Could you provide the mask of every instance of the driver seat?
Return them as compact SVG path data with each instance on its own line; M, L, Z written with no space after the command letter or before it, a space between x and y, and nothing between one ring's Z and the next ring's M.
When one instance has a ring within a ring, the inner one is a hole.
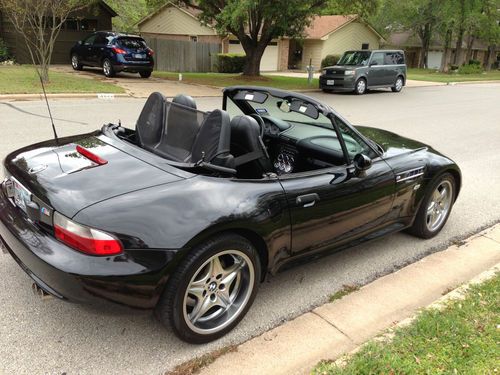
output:
M231 134L230 152L234 157L234 164L236 168L238 178L255 179L261 179L265 173L273 172L270 160L260 134L260 126L254 118L242 115L233 117L230 124Z

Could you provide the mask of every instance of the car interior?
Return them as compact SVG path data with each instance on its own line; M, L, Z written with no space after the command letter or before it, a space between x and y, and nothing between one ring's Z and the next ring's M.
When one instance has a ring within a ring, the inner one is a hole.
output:
M260 179L269 174L283 175L311 171L346 164L342 148L331 122L327 117L320 118L317 108L311 104L292 98L284 100L262 93L250 95L243 91L227 99L231 102L226 111L218 109L208 112L199 111L194 99L186 95L178 95L169 102L161 93L154 93L150 95L137 121L135 130L120 128L115 132L118 137L170 161L172 165L198 173L224 177L234 177L242 179ZM344 125L342 135L350 157L371 150L355 133L349 134L350 129Z

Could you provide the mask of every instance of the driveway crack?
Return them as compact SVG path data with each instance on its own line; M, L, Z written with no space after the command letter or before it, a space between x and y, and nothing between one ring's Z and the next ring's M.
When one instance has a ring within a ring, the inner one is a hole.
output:
M353 343L355 343L355 341L347 334L333 323L327 320L323 317L314 311L311 311L311 313L315 315L324 321L338 331L343 335L350 341Z

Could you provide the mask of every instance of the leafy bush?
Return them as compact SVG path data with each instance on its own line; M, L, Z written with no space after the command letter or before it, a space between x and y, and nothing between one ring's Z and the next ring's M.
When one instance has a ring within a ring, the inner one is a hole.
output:
M230 53L222 54L222 53L217 55L218 58L217 69L219 73L239 73L243 72L243 70L246 60L246 56L242 54L234 54Z
M337 64L341 57L340 55L335 55L329 54L331 55L327 55L321 62L321 68L323 68L327 66L332 66Z
M459 68L458 71L459 74L476 74L484 72L480 64L479 65L475 64L467 64L469 65L464 65Z
M469 60L468 64L471 65L479 65L480 67L481 63L479 60L470 59L472 60Z
M0 38L0 62L10 60L10 54L4 41Z
M450 64L449 67L451 71L457 71L459 68L459 66L454 64Z

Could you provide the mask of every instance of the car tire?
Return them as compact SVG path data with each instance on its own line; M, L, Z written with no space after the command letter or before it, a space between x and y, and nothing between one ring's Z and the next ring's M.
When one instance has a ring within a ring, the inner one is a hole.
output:
M142 71L144 72L139 72L139 73L142 79L143 78L149 78L151 76L152 72L153 71Z
M408 230L408 232L420 238L428 239L437 235L441 230L447 221L452 209L456 196L456 183L454 177L449 173L444 173L434 180L430 185L428 190L425 195L415 218L413 225Z
M165 326L171 327L178 337L186 342L198 344L205 343L220 338L236 326L240 322L252 304L257 292L261 275L261 267L258 254L254 246L246 239L238 235L228 234L216 237L193 249L181 263L175 272L171 276L156 308L156 315Z
M71 57L71 64L73 69L76 70L80 71L83 69L83 65L82 65L78 56L75 52Z
M366 92L367 88L367 83L365 79L363 78L361 78L356 81L355 86L354 92L358 95L362 95Z
M103 60L102 67L104 75L109 78L116 76L114 75L116 74L112 63L111 60L110 60L106 58L106 59Z
M401 92L403 88L404 84L404 80L402 76L398 76L393 87L391 87L392 92Z

